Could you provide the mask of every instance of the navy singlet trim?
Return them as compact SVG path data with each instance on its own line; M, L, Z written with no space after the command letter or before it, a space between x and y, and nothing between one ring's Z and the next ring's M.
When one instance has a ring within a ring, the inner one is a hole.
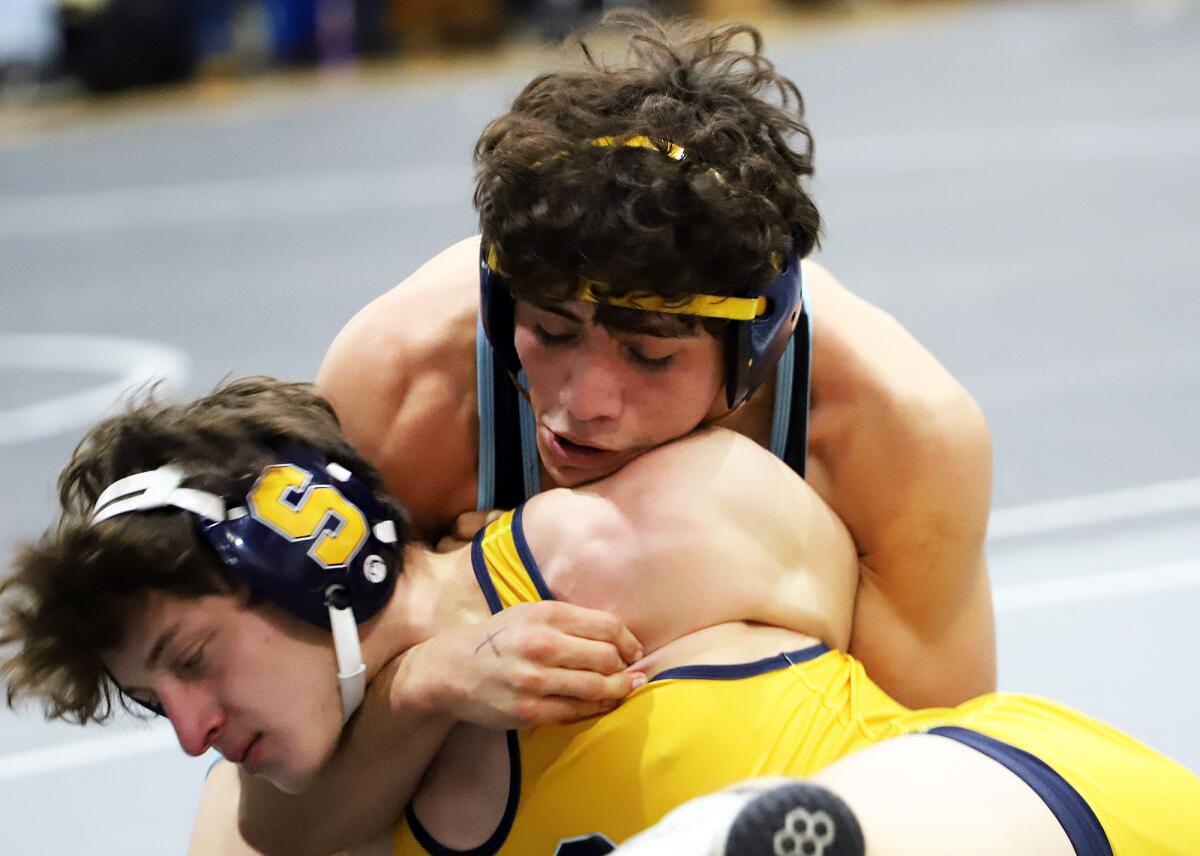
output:
M473 570L478 584L492 613L499 613L503 607L488 569L482 546L482 541L488 527L483 527L477 532L472 541L471 554Z
M523 515L524 503L516 508L512 524L512 530L518 554L530 579L538 593L543 600L553 600L557 599L546 583L538 565L528 545L523 528Z
M546 584L524 536L522 519L523 505L517 507L514 514L512 529L518 554L530 579L542 600L557 600L555 596ZM488 567L481 543L488 528L484 527L473 537L471 550L472 566L478 584L492 613L499 613L503 607Z
M668 669L656 675L650 682L668 679L690 679L733 680L756 676L812 660L829 652L829 647L821 642L807 648L780 654L747 663L720 665L697 665L685 666Z
M496 829L483 844L471 849L461 850L446 847L439 842L426 830L417 817L410 803L405 810L405 818L418 844L433 856L494 856L505 843L513 825L520 797L521 773L519 742L516 731L510 730L506 734L510 770L509 781L509 793L504 813Z
M1043 761L1030 753L1004 742L972 730L955 726L943 726L930 729L927 733L952 739L976 750L1004 766L1024 781L1047 805L1064 830L1077 856L1113 856L1113 852L1103 828L1092 809L1079 793L1059 774Z

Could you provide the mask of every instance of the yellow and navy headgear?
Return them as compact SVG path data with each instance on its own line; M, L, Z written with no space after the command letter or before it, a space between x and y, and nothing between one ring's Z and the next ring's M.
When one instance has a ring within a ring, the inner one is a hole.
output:
M235 577L246 584L251 593L333 633L338 662L344 714L348 717L362 699L364 669L356 625L379 613L392 595L398 563L397 528L390 512L377 500L373 489L343 467L308 449L292 449L264 468L244 496L228 498L181 485L186 475L180 468L169 465L118 480L99 496L92 516L93 525L126 513L168 508L184 509L195 516L197 530Z

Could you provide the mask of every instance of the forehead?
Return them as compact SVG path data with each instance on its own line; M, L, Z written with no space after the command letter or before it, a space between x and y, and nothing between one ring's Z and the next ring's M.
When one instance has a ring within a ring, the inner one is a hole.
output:
M235 597L227 595L210 595L194 598L182 598L159 592L151 592L130 613L121 644L102 655L107 666L121 684L134 683L145 677L154 660L159 667L167 648L187 635L220 626L234 619L239 606Z
M614 332L669 338L686 338L699 337L709 332L698 317L673 313L650 311L579 300L529 302L538 310L555 314L573 321L596 324ZM712 338L711 334L704 338Z

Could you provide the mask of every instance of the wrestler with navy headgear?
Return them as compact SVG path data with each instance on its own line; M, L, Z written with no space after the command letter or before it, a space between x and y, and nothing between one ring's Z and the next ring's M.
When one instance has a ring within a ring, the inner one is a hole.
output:
M399 856L460 852L573 856L605 853L683 805L632 852L764 856L803 851L838 856L903 853L1008 853L1185 856L1200 847L1200 777L1115 729L1047 699L1008 693L986 694L952 708L913 709L892 699L845 648L863 610L903 632L892 594L859 586L859 558L845 528L802 480L747 437L715 428L660 447L614 475L582 488L546 491L492 522L465 546L441 553L401 540L403 527L370 469L341 444L328 407L302 387L249 379L191 404L137 407L104 423L85 438L63 477L64 519L16 560L13 576L0 587L0 641L18 644L3 670L13 696L39 695L53 714L101 720L115 691L167 715L184 750L195 756L215 747L239 769L243 788L263 781L288 791L305 788L341 740L363 682L393 698L388 663L422 655L449 677L438 692L463 695L459 704L400 693L401 707L437 706L454 727L425 742L379 750L419 757L427 769L405 813L368 780L341 795L394 826L382 845ZM506 731L478 707L495 678L554 697L559 688L601 699L611 687L636 690L605 714ZM714 789L765 774L814 778L757 793L740 789L686 807ZM533 635L518 617L538 607L568 618L569 633ZM330 851L303 833L299 853ZM340 840L353 847L376 832L367 827ZM641 632L646 658L620 620ZM954 594L935 588L925 596L952 602ZM541 673L530 667L541 656L554 667Z

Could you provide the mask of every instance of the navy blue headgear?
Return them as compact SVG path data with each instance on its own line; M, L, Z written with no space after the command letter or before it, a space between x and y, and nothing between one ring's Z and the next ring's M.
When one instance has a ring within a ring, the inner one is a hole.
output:
M793 253L775 278L765 286L736 297L751 301L759 300L764 309L751 319L730 321L725 345L727 406L733 408L745 401L767 378L784 351L805 309L803 302L802 270L799 257ZM509 286L498 267L494 248L481 240L480 265L480 305L484 329L501 367L515 375L521 367L514 343L515 321L515 303ZM653 299L608 300L612 305L632 306L649 311L674 311L680 314L709 314L654 305ZM700 296L705 301L716 306L728 299L717 296Z
M200 531L228 568L250 588L251 592L322 628L330 629L329 599L341 599L335 606L350 607L358 624L374 616L388 601L394 588L397 547L394 521L390 512L379 504L371 487L338 465L330 463L312 450L293 450L265 469L246 496L231 501L225 520L196 519ZM348 545L331 561L324 561L315 553L323 539L345 536L358 521L346 518L361 513L363 533L357 545ZM325 496L321 518L308 521L290 533L272 517L297 519L301 509ZM303 474L303 484L272 492L268 479L282 486L287 483L278 476L285 473L289 476Z
M92 524L124 514L172 507L193 513L198 531L225 564L252 592L306 621L331 631L339 668L338 676L344 716L348 718L362 700L366 672L355 626L377 614L387 604L394 588L400 547L393 514L378 501L372 488L345 468L308 449L288 449L276 463L267 465L244 496L221 497L203 490L180 487L186 474L172 464L126 477L109 486L96 501ZM160 715L163 710L134 699Z

